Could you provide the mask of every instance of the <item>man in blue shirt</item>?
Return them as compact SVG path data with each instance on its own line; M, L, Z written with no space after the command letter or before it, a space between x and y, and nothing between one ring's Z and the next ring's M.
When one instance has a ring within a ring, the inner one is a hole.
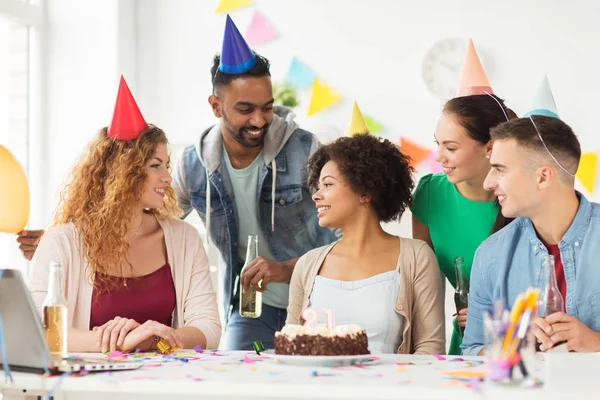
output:
M533 331L542 351L550 350L555 344L566 341L567 348L572 351L600 351L600 271L598 267L600 236L600 205L589 201L574 188L574 181L581 155L579 141L569 126L556 117L532 116L509 121L498 126L490 132L494 142L491 158L491 169L484 183L485 187L496 194L504 217L517 218L506 227L484 241L476 252L471 273L468 318L464 340L461 346L465 355L483 354L484 340L482 316L485 310L491 310L496 299L503 299L511 306L517 295L530 287L540 287L543 257L553 245L558 247L556 264L562 264L566 288L565 299L566 313L558 312L543 318L538 316L533 322Z

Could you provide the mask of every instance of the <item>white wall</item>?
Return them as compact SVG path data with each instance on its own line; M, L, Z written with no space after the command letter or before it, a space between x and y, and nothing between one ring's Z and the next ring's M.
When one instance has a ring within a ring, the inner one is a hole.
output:
M299 57L324 81L343 95L342 101L332 108L306 119L309 91L302 91L297 121L326 141L342 134L348 121L353 99L357 100L362 111L386 125L382 135L394 141L406 136L433 149L432 134L443 103L428 92L421 77L421 64L426 51L437 41L450 37L473 38L483 60L494 90L519 114L526 112L531 98L544 73L548 74L561 116L578 134L585 152L600 150L600 137L596 134L595 119L598 107L600 56L598 50L600 1L580 0L576 3L557 0L507 0L500 2L469 0L432 0L415 2L403 0L254 0L253 6L231 13L240 30L244 33L255 9L261 11L280 33L280 38L255 49L271 60L274 80L283 80L293 56ZM99 127L106 126L110 120L119 74L124 73L146 119L163 128L176 146L195 141L202 129L215 121L206 100L211 91L209 72L213 55L220 50L225 16L213 14L217 0L47 0L41 42L40 102L38 118L43 134L33 146L44 146L35 164L42 166L38 194L31 201L39 225L49 220L58 199L57 191L68 170ZM387 226L396 233L410 237L410 217L407 212L401 224ZM428 172L428 167L422 164L418 176Z
M41 183L44 187L43 195L32 199L32 207L41 210L42 217L35 223L44 224L48 222L57 203L59 189L69 171L89 141L93 139L98 129L109 124L117 91L118 79L121 72L129 73L128 82L133 91L137 86L135 71L135 26L134 0L87 0L83 1L61 0L49 0L44 3L45 15L42 29L43 47L41 61L40 93L43 97L43 104L37 118L41 119L42 139L45 145L41 154L43 162L36 164L44 168Z
M401 134L433 149L432 135L442 103L427 90L421 77L421 64L426 51L437 41L450 37L473 38L485 64L493 88L519 115L525 112L544 73L548 74L560 113L579 136L585 151L599 150L600 146L594 119L598 105L600 58L597 45L600 29L595 16L600 15L600 3L588 0L576 3L561 1L509 0L495 3L472 0L432 0L415 2L388 0L361 1L331 0L255 0L255 5L233 12L232 16L241 32L245 32L254 11L258 10L269 19L280 33L280 38L254 48L272 61L273 80L283 80L292 57L296 56L312 68L317 75L343 95L342 101L330 109L307 119L309 91L303 91L297 118L303 127L313 130L324 142L340 135L346 127L354 98L358 101L362 111L379 120L386 127L382 135L397 142ZM139 99L148 118L166 130L173 142L193 142L203 128L215 121L206 100L211 91L209 72L213 55L220 50L225 16L213 14L216 1L173 0L145 0L138 13ZM410 236L410 218L406 215L400 227L392 225L391 230ZM428 172L427 164L420 167L420 174Z

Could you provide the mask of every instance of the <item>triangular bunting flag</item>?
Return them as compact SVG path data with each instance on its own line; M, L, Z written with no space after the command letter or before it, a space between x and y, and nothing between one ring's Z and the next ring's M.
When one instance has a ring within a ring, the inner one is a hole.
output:
M431 174L435 174L439 173L443 171L443 168L441 164L435 160L436 154L434 151L431 151L427 157L427 159L429 163L430 169Z
M331 106L336 103L341 99L341 95L340 95L331 88L322 82L318 79L315 79L313 83L312 90L311 98L308 111L308 117Z
M278 37L278 33L262 14L256 11L248 28L245 36L247 43L251 46L255 46L260 44L274 39Z
M400 151L406 156L410 157L411 161L410 166L415 167L428 157L431 150L424 147L403 137L401 139Z
M370 133L366 123L358 106L356 101L354 101L353 109L347 131L347 136L352 136L358 134Z
M587 153L582 155L576 175L579 180L589 193L593 195L595 185L598 156L598 153Z
M294 57L292 61L286 77L286 81L295 88L300 89L308 88L313 83L315 79L315 75L306 65L301 62L298 58Z
M220 0L218 5L214 13L227 13L252 4L252 0Z
M366 124L368 128L372 134L375 134L379 132L383 129L383 125L371 117L367 115L363 115Z

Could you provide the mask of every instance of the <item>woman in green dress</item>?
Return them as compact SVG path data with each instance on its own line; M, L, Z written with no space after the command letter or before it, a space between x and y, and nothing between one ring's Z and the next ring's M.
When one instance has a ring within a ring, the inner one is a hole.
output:
M492 94L457 97L449 100L445 105L434 134L437 145L436 160L443 165L443 173L425 175L419 182L413 196L412 216L413 237L427 242L434 249L441 270L452 286L456 289L456 277L454 261L457 257L463 257L463 272L469 276L475 250L490 234L502 228L509 222L501 214L493 192L486 191L483 187L483 182L490 169L489 158L491 150L490 129L508 119L516 118L515 113L504 105L503 100ZM452 355L461 354L460 346L462 339L459 328L466 325L467 309L462 309L453 323L454 327L448 353Z

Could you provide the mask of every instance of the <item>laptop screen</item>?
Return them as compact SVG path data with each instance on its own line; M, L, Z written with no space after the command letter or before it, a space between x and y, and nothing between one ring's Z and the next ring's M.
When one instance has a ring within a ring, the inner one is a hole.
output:
M48 368L54 363L49 351L41 322L28 289L26 286L20 271L8 269L0 270L0 314L2 318L4 331L3 333L9 367L17 369L44 369L44 363Z

